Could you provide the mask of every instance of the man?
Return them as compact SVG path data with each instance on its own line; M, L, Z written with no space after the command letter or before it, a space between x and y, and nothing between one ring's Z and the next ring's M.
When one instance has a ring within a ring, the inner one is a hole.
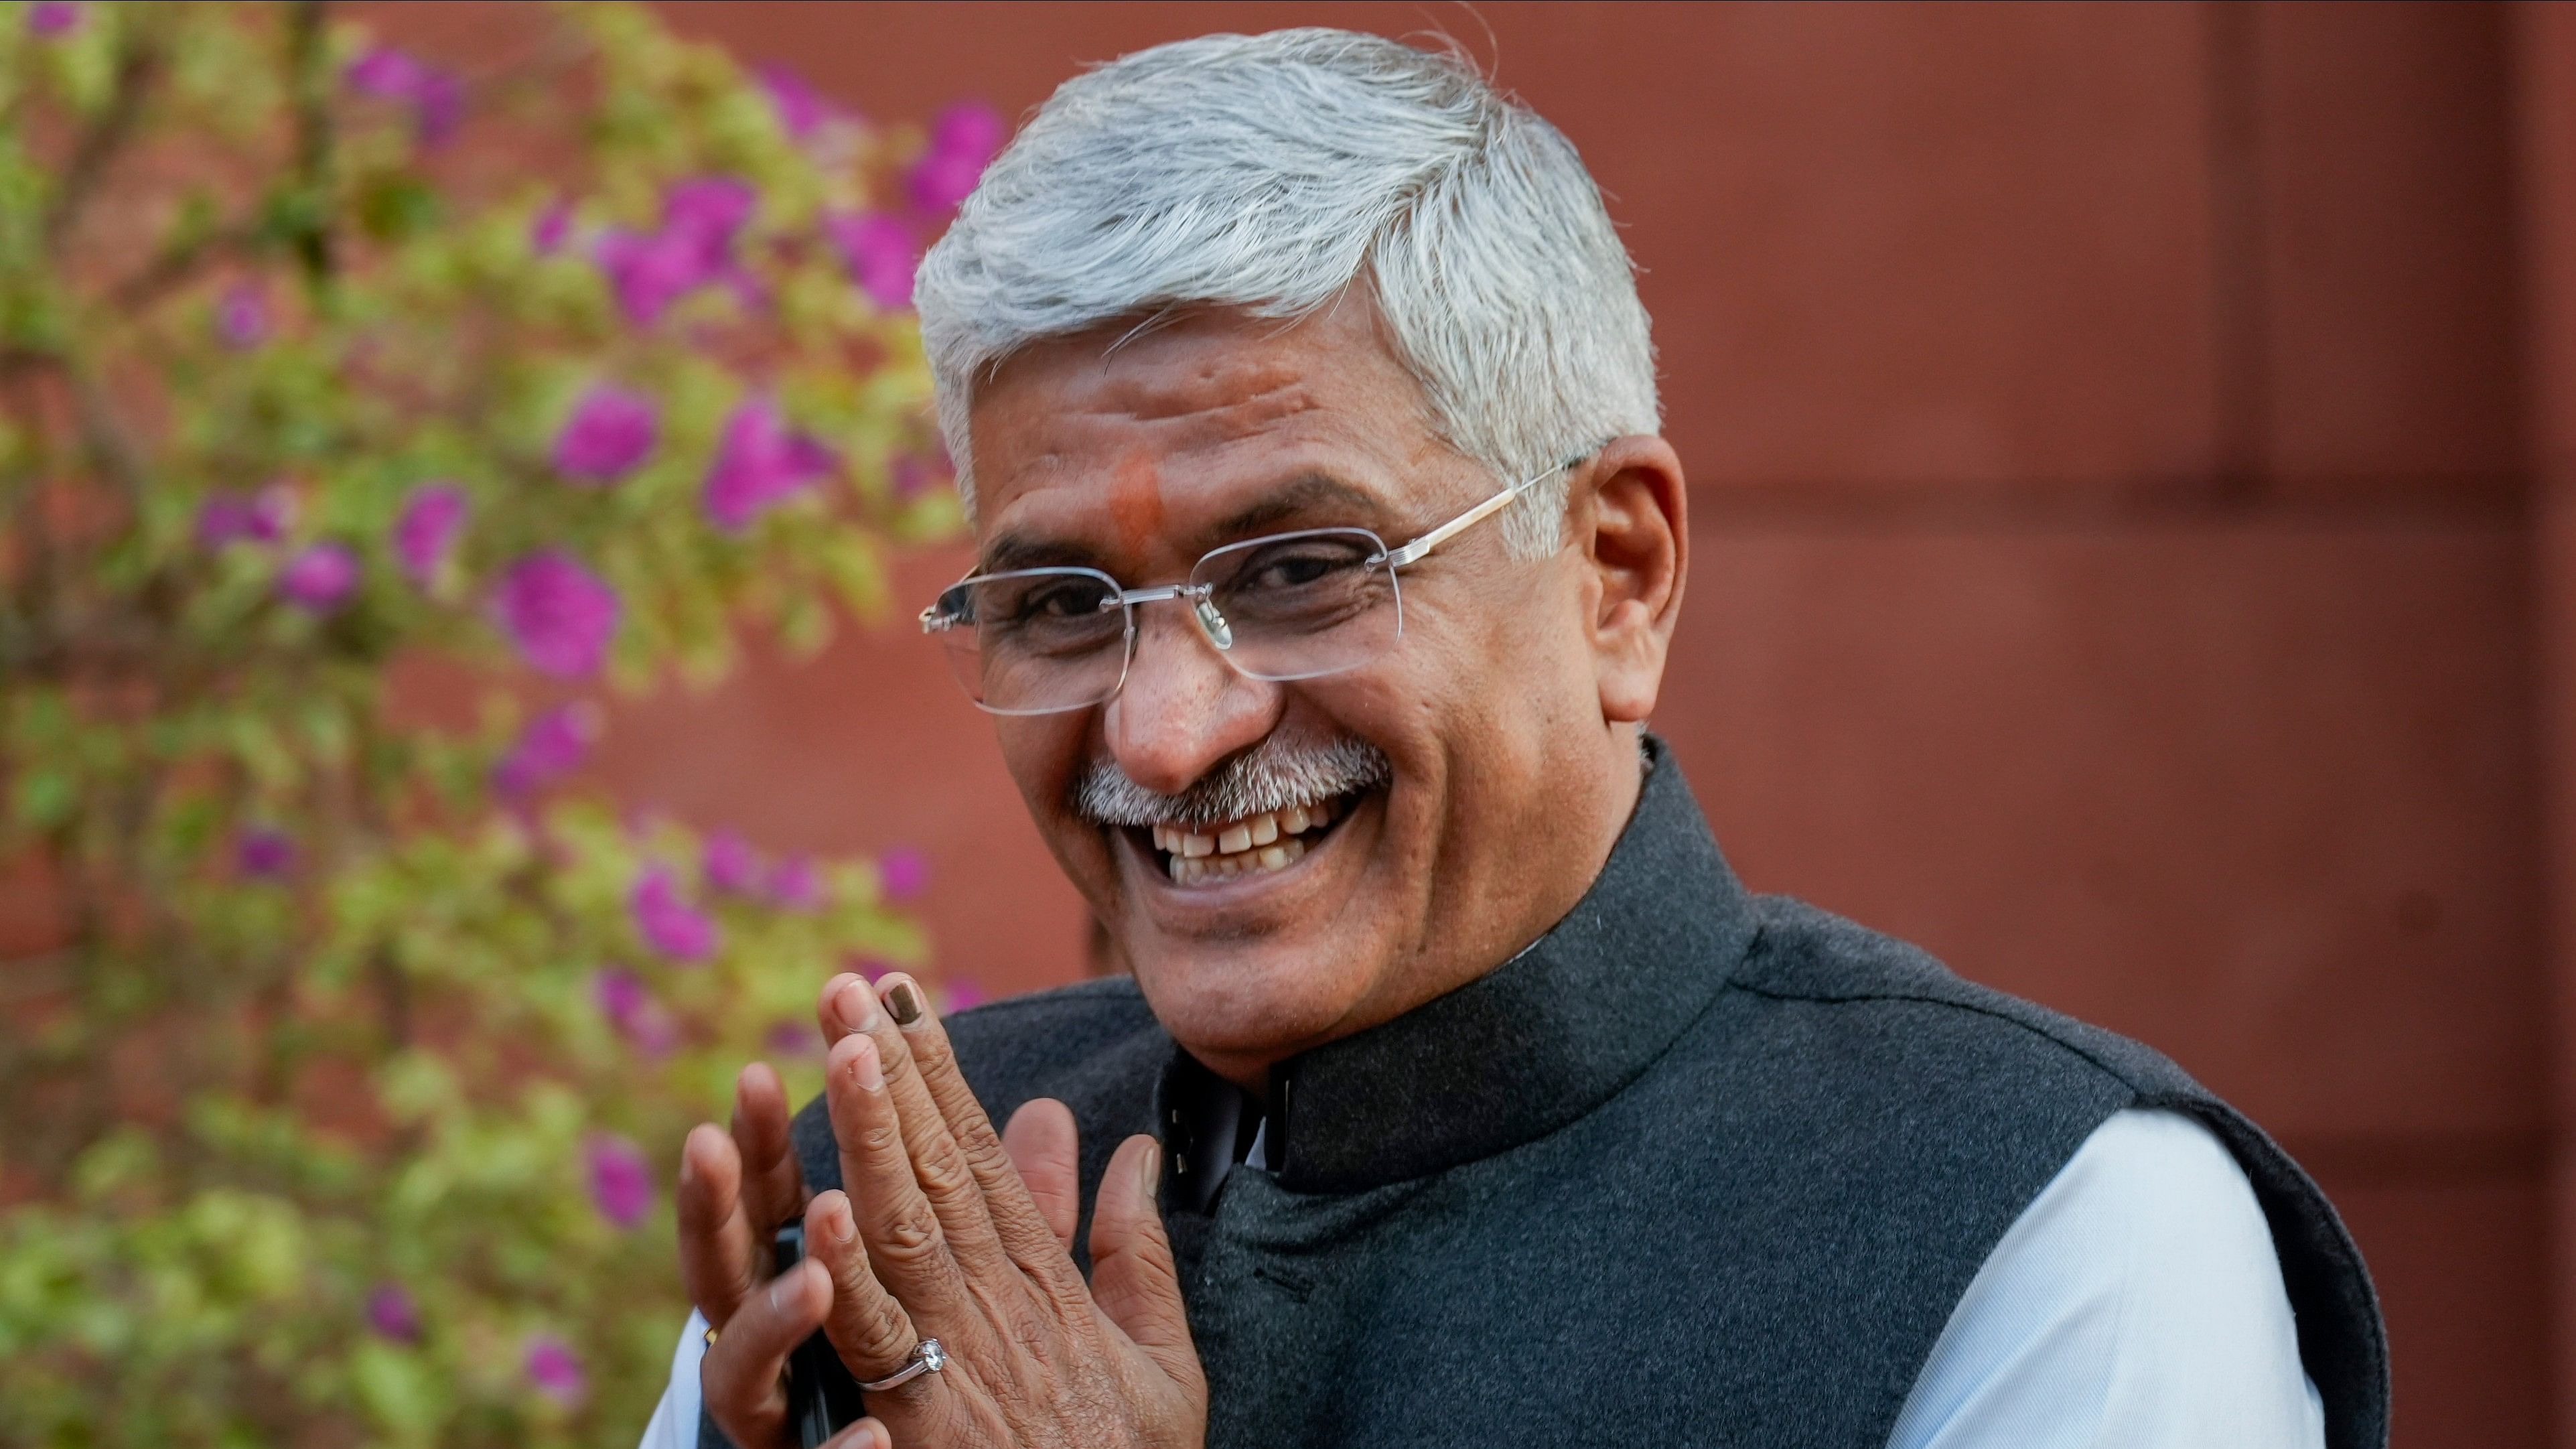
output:
M1960 981L1916 950L1792 901L1748 897L1725 866L1676 765L1647 733L1687 572L1686 486L1660 428L1647 321L1598 193L1566 140L1455 60L1367 36L1312 29L1164 45L1069 81L998 159L922 270L917 299L981 553L976 571L924 610L1058 858L1133 973L937 1020L907 978L826 986L827 1092L793 1122L773 1074L746 1069L732 1129L692 1133L679 1186L683 1262L697 1307L648 1444L789 1445L782 1363L817 1328L869 1394L843 1445L1612 1443L1878 1446L2380 1446L2386 1437L2386 1350L2368 1277L2329 1205L2261 1132L2147 1049ZM769 1229L802 1216L809 1260L772 1278Z

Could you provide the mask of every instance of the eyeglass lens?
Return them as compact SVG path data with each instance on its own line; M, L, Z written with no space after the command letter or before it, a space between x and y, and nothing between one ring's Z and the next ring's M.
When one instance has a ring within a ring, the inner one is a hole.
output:
M1232 667L1252 678L1271 680L1313 678L1355 668L1382 653L1401 632L1401 600L1383 541L1364 529L1324 529L1265 537L1213 550L1193 568L1183 604L1191 609L1195 627ZM1087 569L1051 568L1017 571L964 581L942 595L937 608L953 622L941 635L959 683L986 710L1008 714L1046 713L1095 705L1115 695L1124 678L1134 643L1134 604L1119 603L1119 586L1108 575Z

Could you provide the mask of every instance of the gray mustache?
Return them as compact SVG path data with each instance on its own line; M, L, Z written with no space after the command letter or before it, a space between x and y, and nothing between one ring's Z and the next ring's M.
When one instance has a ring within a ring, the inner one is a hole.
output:
M1294 805L1303 806L1382 785L1392 779L1391 763L1380 749L1350 736L1323 743L1288 742L1274 736L1231 758L1177 794L1163 794L1134 783L1113 761L1099 760L1088 767L1073 788L1071 804L1076 814L1098 826L1142 827L1160 823L1193 826L1214 825Z

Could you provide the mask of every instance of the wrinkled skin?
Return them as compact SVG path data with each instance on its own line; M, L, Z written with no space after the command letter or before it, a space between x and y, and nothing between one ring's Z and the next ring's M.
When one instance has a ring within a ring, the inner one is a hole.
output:
M1611 439L1571 470L1564 543L1541 561L1512 556L1497 518L1475 526L1402 574L1404 632L1387 653L1352 672L1290 683L1254 681L1232 671L1175 606L1146 605L1126 685L1106 706L995 721L1005 761L1053 851L1111 935L1160 1021L1198 1059L1257 1094L1276 1061L1397 1016L1490 970L1560 920L1596 877L1639 791L1637 732L1655 702L1687 566L1685 495L1679 462L1660 437ZM731 1132L701 1126L683 1158L682 1249L693 1298L721 1332L702 1373L709 1410L744 1449L787 1443L777 1372L787 1348L819 1324L861 1379L892 1373L922 1334L941 1338L951 1367L870 1400L877 1417L844 1432L843 1445L1198 1444L1207 1400L1154 1199L1156 1148L1146 1137L1124 1143L1103 1181L1087 1287L1068 1256L1077 1204L1073 1121L1061 1103L1032 1102L997 1136L958 1076L934 1016L898 1026L877 992L847 976L827 986L820 1016L831 1053L827 1092L849 1192L806 1193L786 1144L786 1101L765 1067L745 1070ZM1203 551L1258 533L1362 525L1396 545L1444 522L1502 485L1440 440L1365 302L1348 299L1292 327L1210 311L1141 332L1115 326L1024 350L981 389L971 414L984 566L1086 563L1135 587L1183 579ZM1133 833L1094 825L1073 807L1072 783L1103 758L1148 790L1174 794L1274 733L1309 741L1356 736L1387 756L1392 781L1357 798L1322 842L1291 866L1211 888L1176 886ZM766 1284L763 1229L803 1209L815 1262Z

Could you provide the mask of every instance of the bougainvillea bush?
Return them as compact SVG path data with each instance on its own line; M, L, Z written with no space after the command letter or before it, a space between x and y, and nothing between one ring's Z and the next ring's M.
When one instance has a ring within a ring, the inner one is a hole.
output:
M877 609L886 549L954 526L907 300L916 252L1000 139L994 117L966 108L919 132L849 115L784 72L751 73L622 6L485 13L488 45L435 62L314 5L0 5L0 892L11 942L0 964L0 1443L75 1445L628 1445L652 1406L681 1317L667 1187L686 1125L724 1112L736 1066L765 1055L810 1090L813 992L835 969L920 958L921 941L890 902L918 886L918 862L778 858L742 838L628 812L579 783L610 691L716 679L746 636L815 649L838 621Z

